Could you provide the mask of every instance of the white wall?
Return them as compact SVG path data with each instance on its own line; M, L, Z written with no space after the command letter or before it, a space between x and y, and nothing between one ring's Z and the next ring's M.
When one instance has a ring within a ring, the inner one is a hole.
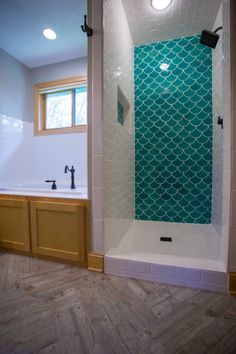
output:
M39 67L32 69L32 83L38 83L50 81L76 76L83 76L83 75L87 76L87 57L68 61L50 65Z
M75 179L77 184L85 186L87 185L87 135L86 131L81 133L65 134L61 134L46 136L32 136L32 155L33 159L32 164L32 179L35 180L55 179L59 181L65 180L69 183L70 177L64 174L64 166L67 164L74 165L76 170ZM56 80L74 76L87 76L87 57L79 59L32 69L32 91L34 84L44 82Z
M30 172L31 158L31 139L29 138L31 133L31 124L33 107L32 103L31 76L31 71L25 66L0 48L0 182L22 179L26 179Z
M104 122L103 126L104 142L104 184L106 187L104 191L104 205L105 247L106 251L112 247L116 247L122 239L134 218L134 174L135 170L134 165L134 105L134 69L133 44L125 14L121 0L105 0L104 3ZM117 122L117 92L118 84L131 106L131 114L130 131L128 131L126 123L123 127Z
M26 67L10 55L0 49L0 66L1 70L0 91L0 148L1 152L0 157L0 183L29 182L42 182L46 179L55 179L58 181L70 183L70 176L64 174L64 168L65 164L74 165L76 169L76 181L77 185L87 186L87 133L77 133L46 136L34 136L33 131L33 87L34 83L59 79L74 76L87 75L87 62L86 58L79 59L38 68L31 70Z
M96 253L104 253L104 230L103 207L103 137L102 133L103 111L103 0L87 0L88 16L88 23L91 28L93 28L93 36L88 38L88 154L89 158L88 169L88 194L91 201L91 214L92 218L91 231L91 237L90 250Z
M4 51L0 47L0 114L4 114L11 117L24 121L32 121L32 110L33 108L32 103L31 80L30 78L31 74L31 70L11 56Z

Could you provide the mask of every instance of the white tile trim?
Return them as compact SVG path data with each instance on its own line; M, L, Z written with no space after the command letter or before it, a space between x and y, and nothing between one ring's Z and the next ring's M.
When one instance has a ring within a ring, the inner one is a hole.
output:
M158 281L164 283L203 289L219 292L227 292L228 286L228 274L224 272L219 272L211 270L193 269L160 264L153 264L145 262L132 261L124 259L114 258L109 256L105 256L105 273L110 274L149 280L154 281Z

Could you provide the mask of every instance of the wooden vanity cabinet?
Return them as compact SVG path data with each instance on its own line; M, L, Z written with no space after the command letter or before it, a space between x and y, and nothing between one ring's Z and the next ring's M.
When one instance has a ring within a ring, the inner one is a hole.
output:
M85 255L86 215L85 205L81 204L64 203L45 201L31 201L30 205L31 223L32 251L34 254L52 257L59 259L69 260L81 263L85 263Z
M89 247L90 223L89 217L90 213L90 202L85 199L54 198L30 196L0 195L0 248L19 251L25 254L55 260L67 262L83 266L87 266L87 255Z
M8 198L1 198L0 201L0 246L8 249L12 249L22 251L30 251L30 239L29 216L29 202L26 200L19 200L12 198L6 197Z

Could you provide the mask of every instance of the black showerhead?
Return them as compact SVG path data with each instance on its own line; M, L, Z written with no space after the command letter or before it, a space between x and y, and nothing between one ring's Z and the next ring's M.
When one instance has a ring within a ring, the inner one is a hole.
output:
M210 47L214 49L216 46L220 36L215 32L220 31L218 30L222 29L222 27L218 27L214 32L212 32L208 30L203 30L201 35L200 42L200 43Z

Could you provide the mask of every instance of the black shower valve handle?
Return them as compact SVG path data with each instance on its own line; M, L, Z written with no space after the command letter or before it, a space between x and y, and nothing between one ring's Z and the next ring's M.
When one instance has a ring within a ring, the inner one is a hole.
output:
M220 116L218 116L218 120L217 121L218 125L221 125L222 130L223 128L223 118Z
M52 183L52 187L51 188L52 190L56 190L57 189L56 180L45 180L46 183Z

